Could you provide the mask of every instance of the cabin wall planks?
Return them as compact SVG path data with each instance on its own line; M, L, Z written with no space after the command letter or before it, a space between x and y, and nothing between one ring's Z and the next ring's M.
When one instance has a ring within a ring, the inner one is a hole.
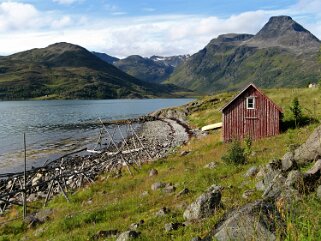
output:
M265 95L252 84L251 84L222 109L223 115L223 140L226 142L236 139L240 140L248 137L254 140L266 137L278 135L280 132L280 122L282 110ZM247 97L255 97L255 109L247 109Z

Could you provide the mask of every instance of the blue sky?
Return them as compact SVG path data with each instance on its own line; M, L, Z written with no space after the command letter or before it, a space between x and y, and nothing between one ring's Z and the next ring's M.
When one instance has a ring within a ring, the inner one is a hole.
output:
M220 34L233 32L240 33L250 33L255 34L268 20L271 16L280 15L289 15L321 39L321 0L235 0L85 0L0 0L0 54L5 55L20 51L38 47L45 47L52 43L65 41L83 46L90 50L105 52L113 56L124 57L134 54L138 54L143 56L162 55L192 54L202 48L212 39Z

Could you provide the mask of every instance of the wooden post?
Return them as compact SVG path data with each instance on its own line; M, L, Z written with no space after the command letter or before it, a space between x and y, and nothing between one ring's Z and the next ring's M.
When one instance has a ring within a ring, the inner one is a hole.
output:
M23 219L25 219L27 214L26 195L26 167L27 169L26 164L26 156L27 158L26 151L26 136L24 132L23 136L24 148L24 179L23 196Z

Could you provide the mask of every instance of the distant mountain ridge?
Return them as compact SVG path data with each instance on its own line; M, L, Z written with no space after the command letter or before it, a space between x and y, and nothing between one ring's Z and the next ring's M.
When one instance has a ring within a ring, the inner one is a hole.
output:
M166 83L171 83L179 86L188 88L201 93L209 93L222 91L239 89L251 82L255 82L258 86L267 88L272 87L295 87L304 86L311 82L316 82L320 80L321 76L321 65L319 61L320 40L290 17L286 16L271 17L268 22L256 35L244 34L227 34L221 35L214 39L203 49L193 55L185 62L181 65L177 67Z
M165 57L159 56L154 56L147 58L137 55L129 56L123 59L119 59L115 57L110 56L104 53L93 52L96 56L100 58L104 61L108 63L112 64L121 70L134 77L148 82L156 83L160 83L169 78L169 77L173 72L176 67L186 61L189 57L189 55L182 55Z
M62 42L53 44L45 48L29 50L0 58L0 99L18 99L41 98L87 99L96 98L104 99L109 98L137 98L160 97L177 97L173 92L183 90L172 85L161 85L149 83L135 78L123 72L114 66L103 61L92 53L80 46Z

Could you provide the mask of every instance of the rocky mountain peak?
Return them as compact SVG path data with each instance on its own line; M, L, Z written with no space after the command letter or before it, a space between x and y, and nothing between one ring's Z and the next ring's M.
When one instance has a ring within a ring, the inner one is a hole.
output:
M260 47L269 47L274 46L292 48L307 49L315 49L320 47L320 41L310 32L291 18L292 17L286 16L276 16L271 18L264 26L249 42L250 45L254 45Z

